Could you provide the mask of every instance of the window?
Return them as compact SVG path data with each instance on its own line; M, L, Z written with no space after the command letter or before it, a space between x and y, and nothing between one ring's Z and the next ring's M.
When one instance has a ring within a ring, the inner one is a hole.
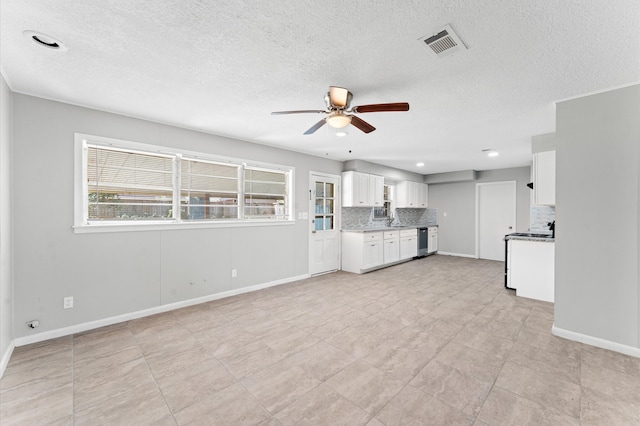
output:
M87 152L87 221L128 220L163 220L172 219L173 193L172 179L173 175L173 161L170 157L102 148L89 145Z
M282 219L286 218L288 214L287 209L288 205L287 200L288 187L287 186L287 176L285 172L246 167L244 175L244 218L247 219L269 217L273 217Z
M184 220L195 220L238 219L238 187L240 166L229 165L190 159L181 159L181 165L180 218Z
M374 219L387 219L391 217L392 213L391 209L392 189L392 185L384 185L383 202L383 206L374 208Z
M315 211L314 222L316 231L334 230L336 225L335 216L335 187L334 183L328 182L316 181L315 198Z
M271 221L278 222L293 220L291 194L292 190L293 168L266 164L247 164L241 160L213 156L199 153L174 151L166 148L77 134L76 177L76 229L98 225L114 225L153 224L157 225L207 223L243 223Z

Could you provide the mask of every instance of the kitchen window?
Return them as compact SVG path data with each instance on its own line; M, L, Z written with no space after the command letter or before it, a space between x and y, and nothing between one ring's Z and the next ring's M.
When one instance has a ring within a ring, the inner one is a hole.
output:
M76 134L75 232L91 232L194 227L239 226L268 222L276 224L293 223L291 208L293 167L255 163L235 159L99 137Z

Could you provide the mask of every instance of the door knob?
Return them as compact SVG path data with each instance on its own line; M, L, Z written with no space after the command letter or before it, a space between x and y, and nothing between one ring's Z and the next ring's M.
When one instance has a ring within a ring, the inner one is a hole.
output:
M509 230L513 230L511 229L514 227L510 226L508 228Z

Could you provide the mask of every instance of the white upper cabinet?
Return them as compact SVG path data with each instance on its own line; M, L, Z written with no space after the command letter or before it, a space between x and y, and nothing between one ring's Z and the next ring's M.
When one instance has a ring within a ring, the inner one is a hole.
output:
M374 206L378 207L383 205L384 178L380 176L352 171L342 172L342 203L343 207L369 207Z
M533 166L532 170L533 178L533 204L540 205L555 205L555 180L556 172L555 168L556 160L556 155L555 151L547 151L534 154L533 159Z
M428 185L422 183L407 181L403 181L396 185L396 208L426 208L428 205Z
M372 202L374 207L381 207L384 202L384 177L376 175L369 175L369 183L370 199Z

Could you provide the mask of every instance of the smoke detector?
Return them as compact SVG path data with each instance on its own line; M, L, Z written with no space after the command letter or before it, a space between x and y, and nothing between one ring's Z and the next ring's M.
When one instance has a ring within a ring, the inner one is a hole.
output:
M427 47L435 54L439 57L447 56L462 50L467 50L467 48L451 27L451 26L447 24L442 28L431 35L424 36L418 40Z

